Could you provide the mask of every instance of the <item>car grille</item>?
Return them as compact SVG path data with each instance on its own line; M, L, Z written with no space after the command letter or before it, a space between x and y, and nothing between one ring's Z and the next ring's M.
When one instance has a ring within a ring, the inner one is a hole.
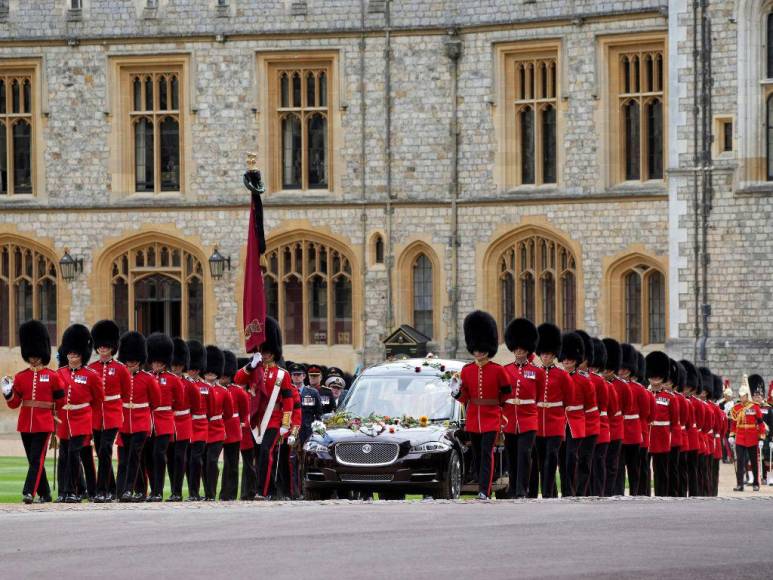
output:
M354 466L383 466L391 464L397 459L399 452L399 447L396 443L364 442L346 442L335 445L335 455L338 462L345 465Z
M341 474L340 478L342 482L390 482L394 479L392 474Z

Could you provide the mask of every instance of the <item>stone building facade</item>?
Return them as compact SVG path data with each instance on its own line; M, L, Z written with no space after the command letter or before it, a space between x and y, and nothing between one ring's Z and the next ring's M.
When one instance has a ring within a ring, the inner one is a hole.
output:
M666 344L675 355L703 355L710 367L735 379L741 371L771 371L768 262L771 256L767 97L773 85L765 66L770 2L711 0L702 15L688 0L547 1L291 0L11 0L0 3L0 77L7 88L2 118L6 156L0 207L0 244L8 264L0 279L0 371L9 372L19 364L14 327L28 314L46 318L58 337L69 322L119 316L124 326L148 331L158 327L241 351L241 273L249 207L242 179L246 152L256 151L269 190L264 196L271 306L285 328L287 358L355 368L383 357L382 339L401 323L415 325L431 338L431 350L446 356L466 356L461 321L472 308L488 308L501 323L521 314L634 342L647 349ZM715 137L710 160L696 164L693 38L711 21L712 108L698 107ZM710 166L713 172L711 209L703 220L703 173L695 168ZM83 264L72 280L64 280L58 262L66 251ZM208 262L215 248L232 261L221 278L213 278ZM711 305L707 323L695 315L697 303ZM707 232L695 255L695 229ZM16 155L28 146L30 160Z

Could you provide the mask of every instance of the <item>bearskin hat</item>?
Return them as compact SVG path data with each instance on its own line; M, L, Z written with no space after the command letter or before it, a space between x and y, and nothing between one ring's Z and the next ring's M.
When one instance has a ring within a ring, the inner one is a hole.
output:
M479 310L470 313L465 317L463 325L466 347L469 353L480 352L487 353L489 357L494 357L498 349L498 334L497 325L493 317L489 313Z
M676 378L671 376L670 361L669 357L661 351L653 351L647 355L645 360L646 368L646 379L659 378L666 382L671 377L672 383Z
M698 370L700 378L700 387L696 389L696 396L703 391L710 395L713 390L713 375L708 367L699 367Z
M638 359L636 350L630 343L621 343L621 350L622 355L621 364L621 368L626 370L635 375L638 371Z
M556 325L549 323L543 323L538 328L538 333L539 335L537 347L535 351L538 355L545 353L552 353L557 356L561 353L561 333L559 329Z
M561 351L558 356L559 360L572 360L579 364L585 359L584 343L580 335L575 332L567 332L562 335L561 340Z
M50 338L47 327L41 322L37 320L30 320L21 324L19 328L19 341L21 349L21 355L24 360L29 363L31 358L39 358L44 366L49 364L51 356L51 349Z
M71 353L77 353L81 356L83 365L87 364L91 355L92 349L92 339L91 334L88 328L81 324L73 324L66 329L63 334L60 349L65 356L63 364L67 365L67 355Z
M505 342L508 350L512 352L519 348L523 349L530 353L534 352L538 339L538 334L536 326L530 321L524 318L518 318L511 321L508 325L505 331Z
M758 374L753 374L748 376L748 381L750 389L751 396L759 394L764 394L765 390L765 386L763 377Z
M223 376L232 379L235 375L238 369L238 363L236 355L232 351L228 350L223 350L224 366L223 372Z
M122 335L119 342L118 355L118 360L123 363L132 362L138 362L142 365L147 361L147 346L145 337L140 332L132 331L128 331Z
M641 381L645 381L647 376L646 371L646 360L644 356L641 352L637 352L638 369L637 376Z
M172 366L182 366L184 371L189 368L190 360L190 355L188 345L182 338L176 337L172 339L173 345L173 349Z
M148 337L146 343L147 347L148 363L159 362L164 364L170 368L173 360L174 344L171 338L164 334L160 333L153 333Z
M221 349L214 345L206 345L206 365L204 374L213 374L219 377L223 376L225 362L223 353Z
M593 360L592 367L600 370L606 368L606 364L607 356L606 348L602 340L593 336L592 340L593 346Z
M713 390L711 398L716 400L722 398L723 384L722 378L716 374L712 376L714 380Z
M675 361L676 367L678 374L676 381L679 386L680 384L680 390L683 391L687 383L687 370L685 366L681 362Z
M91 335L95 352L99 347L105 347L110 348L113 354L117 353L120 335L119 326L112 320L100 320L94 324L91 330Z
M689 360L683 359L678 362L685 368L685 380L683 386L685 388L689 387L699 392L701 380L699 372L693 364Z
M580 337L583 343L584 354L584 358L587 362L589 367L593 367L593 358L594 352L593 343L591 337L583 330L575 330L574 332Z
M622 351L620 344L615 339L609 338L604 338L602 341L606 349L607 354L606 363L604 369L612 372L617 373L621 367Z
M189 352L189 363L187 369L202 372L206 369L207 363L207 353L202 343L196 340L189 340L187 344Z
M273 317L267 316L265 320L265 342L261 345L260 350L272 353L276 361L279 361L283 355L281 331L279 324Z

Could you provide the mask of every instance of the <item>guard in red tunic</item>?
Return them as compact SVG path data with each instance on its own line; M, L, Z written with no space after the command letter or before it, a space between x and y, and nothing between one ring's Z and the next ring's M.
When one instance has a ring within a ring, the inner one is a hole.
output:
M225 422L225 417L231 417L233 410L231 398L227 388L220 384L219 380L223 375L225 362L223 352L217 347L209 344L206 348L207 358L207 366L204 378L209 388L207 414L209 425L206 453L205 490L205 501L215 501L219 474L219 461L226 437Z
M606 337L603 341L607 354L607 358L603 374L608 386L608 416L610 435L610 441L606 457L606 471L605 496L619 495L618 484L618 474L620 469L621 451L624 434L622 395L621 391L625 386L618 376L622 360L622 352L620 344L616 340Z
M60 350L66 355L67 365L59 369L58 374L66 396L58 400L58 415L60 419L57 429L57 435L61 443L62 476L60 482L60 496L56 501L70 503L80 503L82 497L76 494L77 483L80 479L81 458L80 452L86 438L92 435L92 407L101 405L104 395L97 373L84 365L91 355L92 341L89 329L78 323L67 328L63 335Z
M589 365L590 369L589 377L595 388L599 415L599 432L593 454L591 473L591 478L589 494L595 496L603 497L605 493L606 481L606 460L610 439L610 433L608 415L609 384L601 374L606 365L606 348L601 340L595 337L591 339L593 344L593 358Z
M584 330L575 330L576 334L582 339L584 356L578 368L578 374L585 380L580 383L585 421L585 436L580 442L578 453L576 496L586 496L590 494L590 481L593 457L600 429L600 420L596 386L589 371L593 364L594 346L591 338Z
M664 388L672 394L674 407L676 411L675 418L671 424L671 450L669 454L669 497L681 497L681 468L680 464L683 439L682 415L685 410L686 402L681 392L686 381L686 370L682 364L669 358L669 377L664 383Z
M502 415L502 406L505 400L512 397L512 390L508 377L502 366L489 360L495 356L498 348L498 332L496 322L489 313L478 310L467 315L463 324L466 347L475 360L463 367L459 374L453 377L451 383L452 395L467 407L465 430L470 437L473 456L473 473L477 472L477 479L479 490L478 499L486 499L490 498L494 472L494 451L496 439L501 427Z
M737 478L737 486L733 491L744 492L744 480L746 473L747 463L751 463L753 476L753 491L759 491L759 477L757 456L766 435L766 431L760 407L751 400L756 391L751 391L748 378L745 374L739 392L740 402L734 405L730 413L729 439L731 446L735 447L737 462L736 472Z
M122 393L128 391L129 373L125 366L114 359L119 340L119 329L115 322L108 320L101 320L92 327L91 334L95 351L99 358L88 366L99 376L105 399L100 405L95 405L92 417L93 437L98 459L95 503L112 502L116 493L116 485L113 464L114 447L117 434L123 423Z
M554 324L544 323L538 327L539 338L536 353L539 357L539 361L546 374L545 388L537 393L538 421L538 429L536 441L537 469L534 477L534 468L530 486L530 497L535 497L538 479L542 498L558 497L555 481L561 443L564 438L567 425L565 406L567 401L575 401L574 385L568 373L556 366L557 357L561 350L561 332Z
M184 374L190 364L190 355L187 343L177 336L173 340L173 351L171 372L178 379L180 386L180 396L174 399L172 405L174 416L175 436L170 442L167 457L167 462L171 487L171 493L167 501L176 502L182 501L182 488L187 466L187 455L192 432L191 406L198 403L200 396L198 389Z
M564 399L566 418L565 437L561 444L559 452L559 469L562 497L574 497L577 493L577 471L579 447L586 435L585 412L584 401L587 393L592 387L590 381L580 372L579 367L585 358L584 344L581 336L574 332L566 332L561 339L562 347L558 358L564 370L568 372L573 386L570 397Z
M513 353L515 361L503 367L509 382L513 389L513 396L505 400L502 412L510 482L508 496L514 498L522 498L528 495L533 450L537 431L537 392L544 390L545 374L543 370L529 361L537 345L538 335L536 327L530 320L519 318L510 322L505 332L505 342L509 351Z
M654 393L643 385L647 384L645 357L641 352L637 352L638 364L638 371L636 377L636 382L642 387L639 391L640 426L642 433L642 444L640 450L640 477L639 494L648 497L652 494L650 458L649 450L650 440L650 428L651 416L654 411L655 399Z
M159 406L161 401L159 386L155 376L141 369L147 359L146 339L140 332L130 331L122 336L119 343L118 360L125 364L130 374L129 390L123 396L124 421L120 432L122 445L119 451L119 463L123 463L123 469L118 469L123 477L119 477L118 486L119 498L121 502L137 502L146 500L144 494L135 490L139 479L143 447L151 431L151 411Z
M712 395L712 409L715 415L714 447L712 457L712 496L718 496L720 462L721 462L723 454L722 442L725 440L727 433L727 416L717 402L722 401L723 393L723 379L719 376L714 374L714 387Z
M303 378L305 374L305 367L297 363L292 363L287 365L291 376L291 386L293 398L293 408L291 416L291 430L282 440L278 453L281 460L278 466L277 488L279 497L294 500L300 497L298 470L298 464L296 452L296 447L302 421L302 409L300 392L303 387ZM302 371L299 377L298 369Z
M223 460L223 471L221 489L219 496L220 501L232 501L237 499L239 480L239 458L242 439L242 424L249 420L249 399L244 389L232 383L237 370L237 359L234 353L228 350L223 350L224 368L223 375L220 380L220 384L227 389L231 400L232 411L231 416L224 418L226 434L226 438L224 442Z
M51 357L50 338L46 326L37 320L31 320L19 325L19 340L22 358L29 364L29 368L19 372L13 378L3 377L1 382L3 395L9 408L20 409L16 429L20 433L28 463L28 469L22 492L23 503L29 504L34 502L43 503L51 501L51 492L45 468L45 459L51 437L54 431L54 411L56 402L64 397L58 374L47 367Z
M696 367L690 361L682 360L681 362L685 367L687 374L684 389L684 394L687 408L686 429L683 433L683 450L685 454L684 461L686 477L685 492L689 496L693 497L698 495L698 455L700 448L698 437L697 421L699 421L696 396L701 390L701 377Z
M164 334L158 333L152 333L147 340L148 361L153 374L158 382L160 393L159 405L152 411L153 427L153 436L146 444L146 465L149 466L151 495L147 499L151 502L159 502L163 501L168 452L168 447L176 432L174 410L185 397L183 385L179 378L169 370L173 362L174 344L171 338Z
M696 395L695 401L698 411L696 420L700 447L698 459L698 496L709 496L710 484L710 456L713 449L713 427L714 415L706 400L713 391L713 373L706 367L699 367L702 388Z
M252 372L258 364L257 362L247 370L243 370L251 364L251 359L239 357L237 361L237 371L233 379L233 387L240 392L239 397L243 396L246 402L245 417L241 424L242 434L240 449L242 460L242 466L240 492L240 500L245 501L254 499L257 493L257 478L256 463L259 450L251 427L252 413L252 402L256 401L256 411L258 409L256 391L262 392L262 373ZM257 352L256 360L262 356ZM243 403L238 403L240 410ZM261 408L266 408L264 403Z
M647 355L646 360L647 378L651 390L655 397L655 404L650 422L649 452L652 459L655 495L661 497L669 496L669 459L671 452L671 432L673 423L678 420L678 406L673 395L666 387L666 382L669 378L670 370L670 360L664 352L655 351Z
M629 343L622 343L621 348L622 355L617 384L623 418L623 439L618 473L615 488L615 495L625 495L626 470L630 495L637 495L640 483L640 452L642 441L639 406L639 389L643 387L632 380L638 368L638 362L637 351Z
M189 394L190 411L192 422L192 430L187 460L188 502L201 501L200 490L204 461L205 452L209 431L209 424L207 415L209 387L200 375L207 369L207 353L204 347L199 341L191 340L188 344L190 360L187 375L187 380L199 396L193 397Z

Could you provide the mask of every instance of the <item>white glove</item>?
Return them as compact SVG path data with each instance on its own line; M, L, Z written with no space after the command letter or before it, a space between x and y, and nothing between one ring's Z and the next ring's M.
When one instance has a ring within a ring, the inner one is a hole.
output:
M763 439L758 442L758 447L760 450L763 449L764 443Z
M454 398L460 393L461 387L461 381L459 375L454 375L450 380L449 385L450 383L451 393Z
M290 446L294 446L296 442L296 437L291 435L292 436L289 436L287 440L287 444Z
M2 382L0 382L2 386L2 391L3 395L7 398L11 395L13 387L13 380L8 377L3 377Z
M733 447L735 447L735 441L736 441L735 437L732 437L732 436L728 438L729 444Z
M289 428L285 427L281 427L279 432L280 434L280 436L284 437L290 430Z
M262 361L262 354L258 352L254 353L249 365L251 369L255 369Z

